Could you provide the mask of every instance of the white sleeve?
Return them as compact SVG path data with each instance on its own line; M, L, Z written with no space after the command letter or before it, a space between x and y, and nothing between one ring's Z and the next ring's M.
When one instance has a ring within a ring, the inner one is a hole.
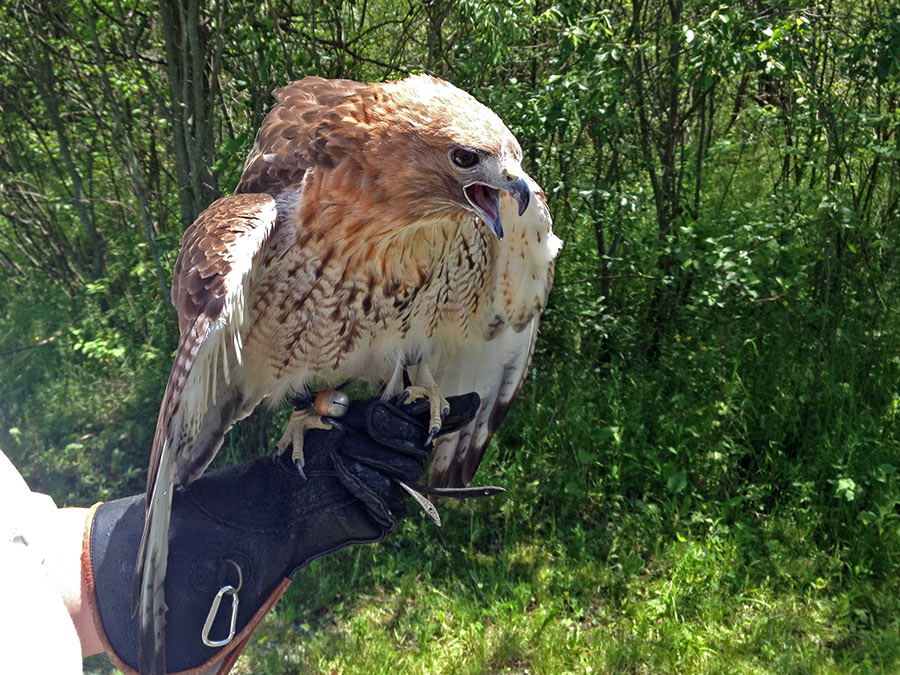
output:
M45 564L53 555L52 529L49 524L57 509L50 496L31 492L24 480L4 453L0 450L0 599L0 671L7 673L54 673L69 674L82 672L81 646L73 624L56 585L48 575Z

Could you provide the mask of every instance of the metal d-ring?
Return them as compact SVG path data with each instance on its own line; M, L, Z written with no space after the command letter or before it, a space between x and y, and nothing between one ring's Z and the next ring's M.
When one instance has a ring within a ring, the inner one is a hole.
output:
M230 585L223 586L218 592L213 600L201 633L201 637L204 644L209 647L221 647L231 642L235 634L236 624L239 602L238 593L242 587L243 581L242 571L239 565L234 561L230 559L224 559L235 567L238 573L239 580L236 588ZM222 640L209 640L209 632L218 614L218 610L224 595L232 595L232 601L230 627L228 636Z

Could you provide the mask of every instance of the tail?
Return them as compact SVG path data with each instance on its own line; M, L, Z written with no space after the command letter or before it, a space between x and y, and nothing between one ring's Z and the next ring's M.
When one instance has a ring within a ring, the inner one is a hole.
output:
M207 322L198 320L182 334L161 404L156 426L147 478L147 498L145 523L136 561L132 592L132 614L139 612L139 662L141 675L165 673L165 619L166 607L164 591L168 551L168 534L179 447L183 446L188 439L192 416L182 409L182 396L204 341ZM202 408L195 405L194 412L201 414ZM205 393L210 389L201 385L200 390Z
M158 475L149 499L146 519L135 568L132 597L132 613L139 612L139 669L142 675L163 675L166 671L165 624L166 605L164 592L169 544L168 535L172 504L172 493L174 489L174 462L161 461L160 472L168 468L168 475ZM164 460L169 448L167 443L163 449Z
M160 409L148 473L146 519L136 562L132 593L132 611L139 614L139 662L141 675L166 673L165 626L166 605L164 591L169 543L168 537L175 483L182 486L199 476L213 458L234 418L237 402L227 385L230 380L225 346L210 337L210 323L201 317L182 334Z

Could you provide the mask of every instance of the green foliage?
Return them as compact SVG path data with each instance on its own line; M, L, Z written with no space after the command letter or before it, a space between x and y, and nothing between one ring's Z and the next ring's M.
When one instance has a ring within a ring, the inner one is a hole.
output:
M506 1L203 3L198 16L171 15L171 5L95 1L60 11L14 4L0 8L0 94L0 317L0 444L35 486L70 504L138 492L177 331L166 293L180 231L211 198L232 189L274 87L307 74L370 80L425 70L450 79L494 108L522 141L526 169L544 186L563 247L528 384L493 444L476 480L508 486L509 496L473 506L443 508L448 524L442 536L415 521L383 545L342 553L305 570L239 664L243 672L341 671L507 672L672 671L679 672L894 671L900 663L898 425L900 421L900 328L896 311L900 192L900 10L879 3L795 4L671 2L606 3ZM233 462L262 451L280 431L284 411L257 414L234 429L218 461Z

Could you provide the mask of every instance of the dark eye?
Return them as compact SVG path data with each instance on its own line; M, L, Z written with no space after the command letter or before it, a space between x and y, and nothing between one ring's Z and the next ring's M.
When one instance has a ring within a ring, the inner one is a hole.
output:
M474 151L461 148L457 148L451 152L451 159L456 166L463 168L470 168L477 164L479 160L479 155Z

